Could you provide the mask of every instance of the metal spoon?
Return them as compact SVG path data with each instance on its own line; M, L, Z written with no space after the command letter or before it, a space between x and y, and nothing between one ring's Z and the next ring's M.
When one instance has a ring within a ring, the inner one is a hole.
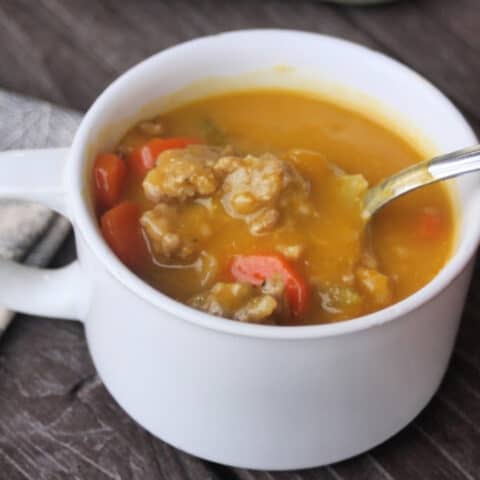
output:
M387 178L374 187L367 191L364 201L364 207L363 216L367 220L376 212L385 205L391 201L411 191L438 181L468 173L480 170L480 145L476 145L429 159L407 168Z

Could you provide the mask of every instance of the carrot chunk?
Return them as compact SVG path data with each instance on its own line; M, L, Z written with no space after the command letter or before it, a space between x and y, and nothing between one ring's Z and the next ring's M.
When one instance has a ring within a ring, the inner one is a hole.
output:
M121 261L134 270L141 268L145 263L148 258L148 250L142 232L140 222L141 211L138 206L132 202L125 201L114 207L103 214L100 221L102 234L111 248Z
M425 240L435 240L442 236L445 231L445 224L441 212L434 208L426 208L416 217L415 232L416 236Z
M239 255L234 257L230 265L230 272L234 278L238 281L244 282L259 286L266 280L275 275L279 275L285 283L285 292L294 316L300 316L306 312L308 308L310 296L310 289L307 282L299 272L282 256L278 254L269 254L267 255L249 255L245 256Z
M126 181L127 168L124 162L119 156L112 153L106 153L97 155L94 166L94 177L95 197L97 206L101 211L112 207L117 203L119 199Z
M135 150L127 160L132 171L136 173L140 177L145 176L155 165L156 160L159 154L166 150L184 148L189 145L200 143L198 140L191 138L178 137L165 139L159 138L153 138L144 145Z

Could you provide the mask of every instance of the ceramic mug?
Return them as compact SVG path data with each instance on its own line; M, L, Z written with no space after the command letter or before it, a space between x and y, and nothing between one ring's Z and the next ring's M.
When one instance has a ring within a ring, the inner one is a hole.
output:
M315 86L340 84L386 107L429 141L437 152L451 151L477 142L474 133L456 108L435 87L409 69L383 55L345 41L321 35L282 30L255 30L226 33L190 41L162 52L137 65L114 82L99 96L84 118L69 149L6 152L1 155L0 196L41 202L69 218L73 224L79 260L59 270L36 269L6 261L0 262L0 303L14 310L84 322L89 350L102 381L115 399L140 425L172 445L202 458L230 465L260 469L291 469L324 465L358 454L386 440L413 419L430 400L445 373L458 328L479 236L478 210L480 206L479 175L467 175L456 182L459 200L458 240L452 258L429 284L396 305L363 317L339 323L313 326L281 327L246 324L216 317L190 308L158 292L128 270L110 250L101 237L89 198L90 170L96 152L110 148L142 112L140 107L170 96L173 92L206 78L242 78L243 74L270 69L270 76L258 82L272 86L289 84L296 72L302 72ZM250 76L249 85L255 86L255 76Z

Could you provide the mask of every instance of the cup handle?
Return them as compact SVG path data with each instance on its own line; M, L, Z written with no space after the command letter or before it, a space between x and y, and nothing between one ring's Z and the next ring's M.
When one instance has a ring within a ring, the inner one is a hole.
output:
M65 267L54 269L43 269L22 265L9 260L0 259L0 304L12 310L30 314L67 319L80 320L85 312L89 292L78 259ZM65 148L10 151L0 153L0 198L19 199L40 203L68 217L64 176L65 165L70 151Z

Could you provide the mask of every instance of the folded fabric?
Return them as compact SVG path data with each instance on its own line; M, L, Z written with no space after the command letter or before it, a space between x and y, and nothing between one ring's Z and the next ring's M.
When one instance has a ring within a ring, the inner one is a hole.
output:
M79 113L71 111L37 100L0 90L0 151L15 149L67 146L70 144L81 117ZM20 201L0 200L0 256L38 266L46 266L68 233L70 228L67 220L43 206ZM0 306L0 336L14 315Z

